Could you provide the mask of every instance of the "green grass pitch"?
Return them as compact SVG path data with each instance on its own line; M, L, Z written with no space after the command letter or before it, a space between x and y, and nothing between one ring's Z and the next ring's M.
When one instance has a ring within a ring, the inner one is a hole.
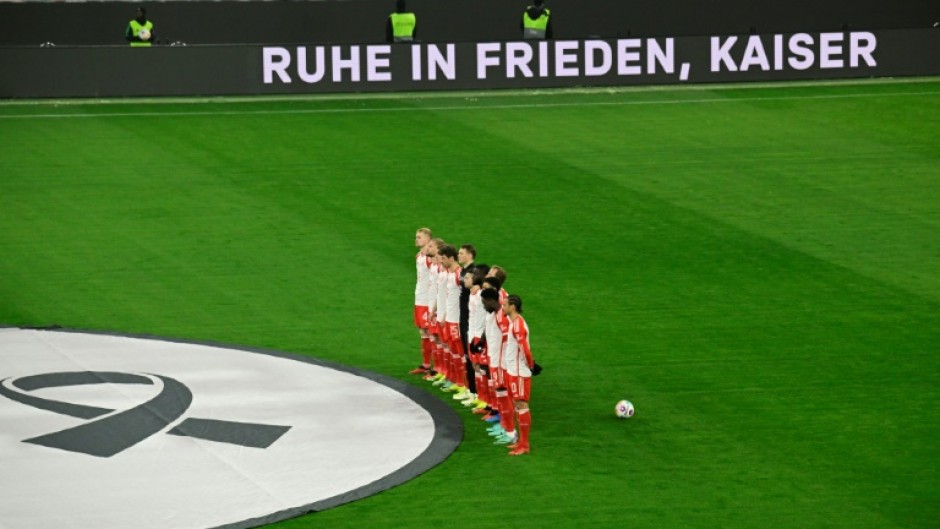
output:
M476 244L481 262L508 267L508 290L524 297L534 353L546 371L534 383L532 454L512 459L490 443L481 422L461 409L467 430L463 444L444 464L401 486L348 505L269 526L273 528L544 528L928 528L940 521L940 427L940 79L906 81L511 93L168 101L2 103L0 113L0 323L140 333L298 352L407 379L419 355L411 317L415 228L427 225L449 242ZM622 397L634 401L638 415L627 422L613 418L613 405Z

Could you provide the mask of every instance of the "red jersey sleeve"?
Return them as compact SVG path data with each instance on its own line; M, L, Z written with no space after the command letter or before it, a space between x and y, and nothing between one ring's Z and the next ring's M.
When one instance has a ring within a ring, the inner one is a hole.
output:
M534 360L530 348L527 324L520 314L513 326L513 330L514 336L519 345L520 349L524 354L528 365L530 367L534 365Z

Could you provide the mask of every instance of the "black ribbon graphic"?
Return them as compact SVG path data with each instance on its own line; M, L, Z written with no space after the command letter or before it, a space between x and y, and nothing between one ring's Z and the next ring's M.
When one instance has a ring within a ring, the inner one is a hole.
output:
M110 457L127 449L162 430L180 418L192 403L192 392L182 383L172 378L159 375L96 371L41 374L0 381L0 394L12 400L37 408L90 421L78 426L25 440L24 442L101 457ZM28 393L38 389L95 384L133 384L154 385L154 378L163 382L163 390L151 399L137 406L122 411L42 398ZM267 448L289 430L290 426L268 425L209 419L187 418L166 433L256 448Z

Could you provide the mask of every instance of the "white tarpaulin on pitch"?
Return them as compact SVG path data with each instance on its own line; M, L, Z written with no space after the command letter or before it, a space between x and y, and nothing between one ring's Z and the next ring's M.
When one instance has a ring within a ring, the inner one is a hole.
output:
M119 336L0 328L0 528L169 528L248 527L327 507L373 493L406 480L444 459L459 442L459 425L441 428L441 420L402 383L399 388L380 377L283 354Z

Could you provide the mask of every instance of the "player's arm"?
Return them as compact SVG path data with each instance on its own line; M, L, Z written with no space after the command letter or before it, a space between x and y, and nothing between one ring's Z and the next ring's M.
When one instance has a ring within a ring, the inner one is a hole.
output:
M472 318L470 318L468 331L469 337L469 342L480 342L485 332L485 317L479 313L484 310L481 304Z
M514 335L519 345L525 356L527 364L530 368L535 365L535 363L530 348L527 330L524 324L521 329Z
M446 275L438 274L438 284L437 307L437 321L442 324L446 322L447 290Z
M428 283L428 291L427 296L429 321L434 321L436 318L438 283L436 272L432 267L428 272L429 276Z

